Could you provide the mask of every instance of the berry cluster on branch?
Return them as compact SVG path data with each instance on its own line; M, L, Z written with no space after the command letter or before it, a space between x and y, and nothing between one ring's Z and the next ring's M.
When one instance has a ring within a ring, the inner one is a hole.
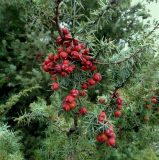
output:
M67 112L75 108L77 104L76 101L77 100L79 96L86 96L86 90L87 90L92 86L94 86L98 84L102 79L101 73L97 72L97 67L94 62L96 61L91 57L89 53L89 49L86 45L75 38L73 38L69 32L68 28L64 27L60 29L60 30L63 35L63 38L59 35L56 39L57 45L58 45L57 49L57 53L53 54L54 53L50 53L43 63L42 66L43 70L51 75L52 77L53 82L51 88L55 91L59 90L61 84L57 81L60 79L69 77L69 75L74 74L75 70L76 71L83 73L85 80L86 81L79 85L81 86L76 86L76 87L81 89L76 89L72 88L72 89L68 95L64 98L62 105L63 110L67 111ZM79 109L79 114L83 115L87 113L87 109L84 107ZM88 72L89 76L84 73Z
M114 111L114 115L116 118L121 117L122 113L121 113L123 101L122 98L120 98L119 92L116 91L113 95L113 99L115 102L116 110Z
M112 126L110 126L110 127L96 136L96 138L97 142L102 143L104 143L108 146L114 147L116 143L116 138L115 140L116 136L114 132L114 130Z

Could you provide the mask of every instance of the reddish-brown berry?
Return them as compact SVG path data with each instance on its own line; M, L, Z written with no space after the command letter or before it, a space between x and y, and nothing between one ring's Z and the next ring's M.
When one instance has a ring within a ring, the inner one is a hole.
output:
M96 81L101 81L102 79L102 77L100 73L96 73L93 75L93 79Z
M97 101L101 104L104 104L105 103L105 99L101 98Z
M79 113L82 115L88 114L86 113L88 112L86 107L83 107L79 109Z
M121 112L119 111L115 111L114 114L115 117L117 118L121 116Z
M56 82L54 82L51 87L53 90L57 91L59 88L60 87L58 83Z

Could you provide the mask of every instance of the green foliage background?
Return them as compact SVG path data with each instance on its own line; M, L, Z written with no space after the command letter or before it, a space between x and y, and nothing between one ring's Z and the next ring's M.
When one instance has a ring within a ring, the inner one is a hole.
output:
M61 102L65 94L62 89L58 92L54 93L50 88L51 83L50 77L41 70L41 65L45 58L49 52L56 53L56 46L55 39L58 33L51 20L53 20L56 3L52 0L1 0L0 11L0 115L0 160L69 160L73 159L84 160L128 160L155 160L159 159L159 131L158 122L159 113L154 113L150 111L146 111L143 106L145 105L144 98L159 95L159 75L158 36L155 31L149 36L157 22L150 23L149 17L150 15L142 3L132 6L130 0L83 0L64 0L61 5L61 14L60 19L62 24L68 27L74 36L85 42L90 47L92 56L104 64L98 64L98 70L102 73L103 77L101 84L89 91L89 102L86 98L81 102L86 105L93 116L97 116L102 107L97 103L97 99L104 97L109 103L110 95L115 89L119 88L124 101L124 109L122 118L120 120L110 119L116 126L120 125L122 130L116 127L117 143L117 148L110 148L104 145L97 147L95 143L95 137L93 131L89 128L92 124L91 116L81 117L79 121L79 133L67 136L68 131L73 125L73 120L70 114L61 113ZM146 114L151 120L147 123L143 122L143 118ZM67 84L67 80L59 83ZM122 61L121 63L115 63Z

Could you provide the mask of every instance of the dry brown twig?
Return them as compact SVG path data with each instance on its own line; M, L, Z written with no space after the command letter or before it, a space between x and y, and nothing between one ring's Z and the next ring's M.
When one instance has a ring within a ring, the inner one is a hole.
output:
M58 29L59 34L63 40L64 38L64 36L61 30L59 16L60 18L60 5L62 1L63 0L56 0L55 3L56 4L55 11L55 16L52 21L53 25L56 25L57 31Z

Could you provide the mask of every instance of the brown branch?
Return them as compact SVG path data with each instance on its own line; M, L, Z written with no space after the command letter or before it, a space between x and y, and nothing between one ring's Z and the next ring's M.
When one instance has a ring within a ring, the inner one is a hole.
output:
M108 63L101 62L96 60L94 63L104 65L110 66L108 65L113 64L121 64L121 63L126 61L130 59L136 55L137 54L141 52L142 50L143 52L143 48L140 49L135 52L136 53L129 55L131 56L126 57L123 59L119 60L115 62L110 62L110 64ZM159 28L159 24L158 24L153 28L154 29L150 31L145 37L145 39L146 39L151 36L154 31Z
M56 0L55 14L55 16L52 21L52 23L56 25L58 31L60 36L61 36L62 39L64 39L64 36L61 30L59 17L60 15L60 2L61 4L62 0Z

